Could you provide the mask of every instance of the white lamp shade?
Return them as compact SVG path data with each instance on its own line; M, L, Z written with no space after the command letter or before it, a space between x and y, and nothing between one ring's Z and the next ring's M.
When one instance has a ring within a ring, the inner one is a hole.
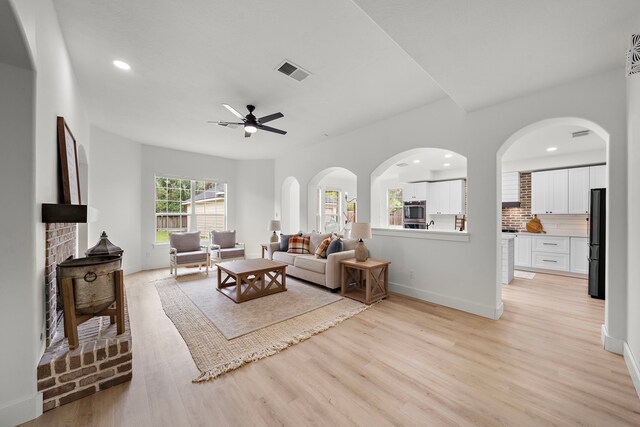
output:
M280 231L281 229L281 224L280 220L271 220L269 223L268 230L271 231Z
M351 238L356 239L368 239L372 238L371 228L369 223L359 223L355 222L357 223L353 223L351 230Z

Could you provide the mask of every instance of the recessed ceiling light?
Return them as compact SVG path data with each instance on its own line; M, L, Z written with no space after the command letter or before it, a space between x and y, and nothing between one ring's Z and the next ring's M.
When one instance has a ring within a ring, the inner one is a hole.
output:
M131 68L131 66L125 62L120 60L114 60L113 63L113 65L120 69L125 70L130 70Z
M420 160L417 159L413 161L413 163L417 163L415 164L420 163Z
M444 158L445 157L446 158L450 158L454 155L450 153L449 154L445 154Z
M545 150L548 152L552 152L557 150L557 147L550 147Z
M444 167L448 167L452 164L448 163L444 163L443 165Z

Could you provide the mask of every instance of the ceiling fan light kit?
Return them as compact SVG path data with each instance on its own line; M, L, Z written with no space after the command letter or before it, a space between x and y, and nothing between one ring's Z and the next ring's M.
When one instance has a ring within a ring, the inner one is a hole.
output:
M243 121L241 122L211 121L208 123L215 123L220 126L234 128L242 124L245 132L245 137L249 137L258 130L262 130L283 135L284 135L288 132L264 125L265 123L284 117L282 113L278 112L257 119L253 114L256 106L250 105L245 106L249 112L245 117L229 104L223 103L222 105L233 114Z

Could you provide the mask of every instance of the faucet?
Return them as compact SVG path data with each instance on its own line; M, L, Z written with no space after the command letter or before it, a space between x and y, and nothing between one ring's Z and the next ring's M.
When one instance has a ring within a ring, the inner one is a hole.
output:
M430 221L430 222L426 224L426 228L428 231L430 224L431 226L435 225L433 220Z

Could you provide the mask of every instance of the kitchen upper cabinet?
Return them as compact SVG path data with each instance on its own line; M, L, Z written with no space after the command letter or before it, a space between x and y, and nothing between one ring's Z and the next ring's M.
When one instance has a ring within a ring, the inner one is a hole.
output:
M454 180L449 182L449 213L451 214L458 215L465 214L466 210L465 197L465 180Z
M451 181L444 181L429 183L428 189L427 210L428 214L433 215L459 215L465 213L465 180L453 180Z
M580 168L568 169L568 214L584 214L589 212L590 180L590 167L584 167Z
M532 241L531 236L527 235L517 234L514 239L514 265L524 267L531 267L532 249Z
M520 176L519 172L510 172L502 174L502 202L520 202Z
M568 213L568 169L555 170L538 172L532 172L532 194L531 205L532 213L537 214L564 214Z
M427 210L428 214L444 214L448 213L449 207L449 181L437 182L429 183L429 199L427 202Z
M570 253L570 271L576 273L588 274L589 265L588 258L589 251L588 238L576 237L570 237L571 244Z
M403 200L408 202L413 201L423 201L427 199L427 182L420 182L418 183L408 183L403 186Z
M590 189L599 188L606 188L607 176L607 165L599 165L597 166L593 166L589 167L590 179Z

